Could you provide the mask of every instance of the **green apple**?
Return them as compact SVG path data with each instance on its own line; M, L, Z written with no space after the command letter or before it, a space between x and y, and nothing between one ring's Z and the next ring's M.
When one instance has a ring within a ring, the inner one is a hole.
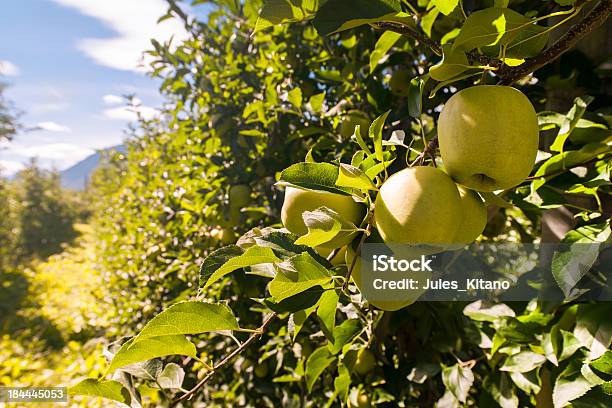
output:
M373 370L376 365L376 359L374 353L368 349L362 348L357 353L356 358L353 369L360 375L364 375L368 373Z
M447 172L456 182L478 191L492 191L511 188L522 182L530 173L534 165L538 149L539 129L535 110L528 98L519 91L511 87L491 85L482 85L464 89L452 96L443 107L438 123L438 138L441 155Z
M285 192L284 202L281 211L281 220L284 226L291 232L299 236L304 235L309 231L302 217L303 213L307 211L313 211L321 207L326 207L334 211L340 215L344 221L343 228L348 229L350 225L347 223L353 223L358 227L365 215L365 206L357 202L349 195L345 195L324 191L306 190L294 187L288 186ZM330 241L321 245L321 247L328 248L339 248L351 242L355 236L355 232L340 232L339 234Z
M267 362L263 362L258 364L257 364L254 369L254 373L256 377L260 378L264 378L267 377L269 371Z
M370 408L372 407L370 395L366 394L364 390L359 390L353 399L349 398L348 405L349 408Z
M210 237L224 245L228 245L234 243L237 237L235 232L230 228L213 228L210 232Z
M453 239L452 243L461 246L471 243L482 233L487 223L487 211L485 203L479 195L475 192L462 186L458 186L459 193L461 198L462 217L460 221L458 230Z
M402 299L386 300L382 300L378 298L374 299L366 299L369 304L381 310L388 311L396 311L410 305L415 302L422 293L422 291L405 290L407 291L402 291ZM351 278L362 294L365 283L362 278L362 259L360 255L356 260L351 273ZM356 253L354 249L348 244L345 256L345 260L347 268L350 268ZM414 276L415 279L423 279L419 276ZM373 271L370 271L370 275L372 275Z
M341 119L340 126L339 124L338 130L343 139L345 140L349 138L355 133L355 128L358 124L360 127L360 134L363 138L367 138L368 131L371 121L365 113L358 110L351 110L346 113Z
M412 73L409 69L399 69L392 74L389 84L391 92L399 96L408 96L410 82L414 75Z
M229 190L229 204L231 208L239 209L249 204L251 200L251 189L248 185L244 184L239 184L237 185L232 185Z
M418 166L399 171L384 182L375 200L374 223L384 242L398 244L426 245L431 247L432 253L441 251L447 244L452 243L459 227L463 212L460 194L456 185L449 176L435 167Z

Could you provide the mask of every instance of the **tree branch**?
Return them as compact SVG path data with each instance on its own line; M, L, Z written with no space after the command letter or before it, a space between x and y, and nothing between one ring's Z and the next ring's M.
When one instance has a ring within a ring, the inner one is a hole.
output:
M275 311L266 318L261 326L243 343L212 368L200 382L190 390L177 399L172 402L171 406L174 406L180 402L189 399L201 388L209 381L216 372L227 365L239 354L260 338L274 318L278 315Z
M498 59L488 57L472 50L466 54L469 60L480 64L498 68L496 73L500 78L499 85L509 85L529 74L558 59L561 55L574 47L577 43L594 29L604 23L612 11L612 0L601 0L580 22L573 26L558 40L551 46L537 56L516 67L510 67L505 65ZM442 55L442 47L432 39L410 27L400 23L392 22L381 22L371 24L375 29L392 31L412 38L431 49L437 55Z
M604 23L612 10L612 0L601 0L580 22L573 26L558 40L551 46L537 56L514 68L504 67L498 71L498 75L502 78L499 84L508 85L516 81L559 58L562 54L574 47L579 41L594 29Z
M442 49L439 44L425 35L407 26L400 23L390 22L381 22L377 23L373 23L372 26L377 29L382 30L386 30L395 32L403 35L408 36L414 39L428 47L436 54L440 56L442 55Z
M442 47L435 41L423 34L407 26L400 23L390 22L381 22L372 24L373 27L380 30L386 30L395 32L412 38L431 49L436 54L441 57L443 53ZM494 67L498 67L502 65L501 61L497 59L488 57L473 51L466 53L468 59L472 62L476 62L482 65L488 65Z

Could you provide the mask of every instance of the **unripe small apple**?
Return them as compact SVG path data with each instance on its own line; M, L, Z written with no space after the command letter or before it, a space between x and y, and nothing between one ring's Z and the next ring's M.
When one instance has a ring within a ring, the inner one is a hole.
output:
M522 182L530 173L534 165L538 149L539 135L538 121L534 107L525 95L512 87L492 85L482 85L463 89L451 97L445 104L438 121L438 138L441 156L448 174L457 182L469 188L479 191L492 191L511 188Z
M213 228L210 233L211 238L225 245L233 244L236 240L236 233L230 228Z
M267 377L269 371L267 362L263 362L258 364L257 364L254 369L254 373L256 377L260 378L264 378Z
M370 395L366 394L364 390L359 390L353 401L352 401L350 397L348 403L349 408L370 408L372 407Z
M388 311L396 311L408 306L415 302L423 292L422 290L403 290L401 296L401 298L390 300L385 296L384 292L381 291L379 296L375 298L366 298L369 304L381 310ZM370 284L373 282L364 282L362 275L363 271L361 266L363 265L361 255L355 261L355 263L351 272L351 278L359 290L363 293L365 284ZM356 254L355 250L349 245L346 252L345 259L347 268L350 268L352 264ZM374 272L370 270L370 276L374 276ZM371 265L371 263L366 263L367 267Z
M409 90L410 82L413 76L412 72L408 69L403 68L396 71L391 76L389 84L391 92L399 96L407 96Z
M236 185L232 185L229 190L229 202L230 208L235 209L239 209L249 204L251 200L250 193L251 195L251 189L248 185L244 184L240 184Z
M354 366L355 371L360 375L364 375L368 373L373 370L376 365L376 359L374 353L367 349L360 349L357 354Z
M291 232L299 236L304 235L309 231L302 217L303 213L307 211L313 211L321 207L326 207L334 211L340 215L345 222L343 228L348 229L349 225L346 223L352 223L358 226L365 215L365 207L357 202L349 195L344 195L323 191L306 190L288 186L285 192L284 202L281 211L281 219L284 226ZM334 249L341 247L351 242L355 236L355 232L340 232L330 241L321 245L321 247Z
M434 253L443 250L448 244L452 243L459 227L463 214L460 194L456 185L449 176L435 167L418 166L399 171L387 179L381 187L375 201L374 218L376 228L386 243L420 245L426 245Z
M355 128L358 124L360 127L360 134L363 138L367 137L369 127L371 122L367 115L363 112L358 110L349 110L342 118L338 130L343 140L350 138L355 132Z

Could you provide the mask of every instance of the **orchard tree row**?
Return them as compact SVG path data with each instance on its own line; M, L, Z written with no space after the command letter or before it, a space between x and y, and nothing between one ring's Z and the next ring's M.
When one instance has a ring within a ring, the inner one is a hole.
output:
M611 391L609 303L584 302L582 296L589 291L610 291L601 273L610 262L604 244L610 240L610 123L609 76L602 66L610 1L515 1L284 0L254 1L191 1L213 7L204 22L184 11L184 5L170 0L167 16L182 21L191 37L179 43L153 43L151 75L161 80L166 103L159 119L140 120L128 144L128 154L114 154L94 178L98 208L94 228L102 241L98 249L117 313L116 340L108 346L109 365L105 377L82 380L70 392L107 398L133 406L437 406L606 406ZM362 296L360 253L364 243L401 244L420 254L446 253L472 243L539 243L563 241L571 248L536 281L533 301L512 303L418 302L418 295L395 301L370 301ZM567 275L567 265L586 264L581 277ZM539 294L557 292L562 302L538 302ZM588 256L571 247L591 243Z

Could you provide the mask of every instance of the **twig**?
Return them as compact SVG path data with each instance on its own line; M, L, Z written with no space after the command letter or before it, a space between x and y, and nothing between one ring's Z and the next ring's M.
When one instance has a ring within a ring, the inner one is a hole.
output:
M604 23L612 10L612 0L602 0L578 23L570 28L564 35L551 46L537 56L516 67L510 68L505 66L497 72L502 78L499 84L505 85L509 85L527 75L552 62L559 58L562 54L574 47L579 41L594 29Z
M433 52L439 56L443 55L442 47L435 41L423 34L403 24L394 22L380 22L380 23L371 24L375 29L392 31L412 38L430 48ZM473 51L467 53L467 57L472 63L476 62L481 65L485 65L493 67L500 67L503 62L497 59L488 57Z
M346 290L353 270L355 266L357 259L360 255L362 246L366 238L370 235L372 226L371 222L373 214L371 211L369 218L368 216L366 231L362 235L359 242L355 252L355 255L352 260L347 272L345 276L345 280L342 287L342 290Z
M260 338L274 318L278 315L275 311L266 318L261 326L243 343L212 368L200 382L189 391L171 403L171 406L174 406L180 402L189 399L201 388L207 383L218 370L229 364L231 360Z
M442 55L442 49L439 44L425 35L416 31L410 27L407 26L400 23L392 22L378 22L371 25L376 29L392 31L403 35L411 37L414 39L430 48L434 53L440 56Z
M434 157L433 153L438 146L438 137L437 135L432 138L424 149L417 157L409 166L410 167L414 166L416 163L423 160L425 156L429 154L432 158L433 159L435 160L435 155Z

